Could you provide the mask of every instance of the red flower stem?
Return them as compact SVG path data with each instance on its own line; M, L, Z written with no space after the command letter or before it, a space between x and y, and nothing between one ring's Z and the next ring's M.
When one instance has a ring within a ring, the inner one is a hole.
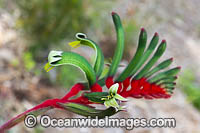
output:
M75 84L71 89L63 98L59 99L49 99L38 105L18 115L7 122L1 126L0 127L0 133L5 131L6 130L7 130L14 126L20 122L23 121L23 120L27 114L41 109L50 108L48 109L47 110L55 108L62 109L64 109L59 105L56 103L64 103L71 102L84 104L88 104L90 103L87 98L86 98L82 96L79 97L75 99L69 100L68 99L77 94L82 90L84 86L82 84L78 83L79 84Z

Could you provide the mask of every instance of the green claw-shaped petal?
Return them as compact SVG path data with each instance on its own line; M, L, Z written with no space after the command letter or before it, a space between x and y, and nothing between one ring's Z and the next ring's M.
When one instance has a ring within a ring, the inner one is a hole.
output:
M115 99L113 97L112 99L105 101L104 104L108 109L110 107L119 108L119 106Z
M119 86L119 84L117 83L115 84L113 84L109 89L109 96L108 94L107 98L103 98L100 100L105 100L104 105L108 108L109 107L113 107L117 109L115 110L119 110L120 107L116 100L116 99L122 101L127 101L127 99L118 94L117 93Z
M50 51L48 58L49 63L50 65L54 62L58 61L62 59L62 55L63 51Z
M109 94L112 95L113 93L113 95L117 94L118 88L119 88L119 84L117 83L115 84L113 84L109 89Z
M84 72L87 79L89 83L90 87L95 83L96 83L96 75L94 70L88 61L82 56L78 54L71 52L56 51L52 51L49 53L48 60L48 64L46 64L44 68L47 72L48 71L52 69L52 67L64 65L72 65L79 68L80 70Z
M116 100L114 99L116 98L111 98L113 99L109 100L111 105L111 107L119 108L119 106Z
M104 104L107 108L110 106L109 101L105 101Z
M102 73L104 65L104 57L103 53L101 49L95 42L88 38L87 37L85 34L81 33L77 33L76 36L77 41L71 42L68 44L71 46L75 48L76 48L82 45L88 46L94 49L96 53L95 58L95 62L93 67L95 72L96 72L96 76L99 77Z
M125 98L118 94L117 93L114 97L114 98L119 100L121 101L125 101L129 100Z
M48 63L45 64L44 69L47 73L48 72L55 67L51 65L53 63L62 59L62 55L63 51L51 51L48 56Z

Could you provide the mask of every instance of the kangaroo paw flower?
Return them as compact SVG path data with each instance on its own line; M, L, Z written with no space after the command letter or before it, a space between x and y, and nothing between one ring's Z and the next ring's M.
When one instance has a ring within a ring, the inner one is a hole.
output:
M175 81L176 81L178 72L180 71L180 67L176 67L171 69L167 69L173 61L173 57L168 59L155 66L155 65L166 50L167 44L166 40L162 40L159 44L159 38L158 33L155 33L147 47L147 31L142 27L139 37L138 46L135 54L128 65L118 77L115 76L118 67L120 67L120 62L122 58L124 49L124 32L120 18L117 14L113 12L112 17L116 30L117 44L112 61L109 66L108 74L102 74L104 66L104 58L103 53L97 43L90 39L84 33L76 33L76 41L69 43L70 46L77 47L84 45L92 48L95 52L95 60L93 64L91 64L82 56L76 53L60 51L51 51L48 56L48 63L44 66L44 70L48 72L55 67L58 67L62 65L72 65L80 69L85 75L87 82L75 84L67 94L60 99L49 99L17 116L12 119L0 127L0 132L7 130L24 120L25 116L31 113L36 115L40 115L49 110L56 108L66 110L84 116L103 118L106 116L111 116L121 111L125 110L125 106L120 106L121 101L127 102L126 97L151 99L170 98L176 85ZM92 106L92 104L99 104L107 106L105 110L99 110ZM82 95L74 99L72 97L77 95L80 91ZM104 86L108 87L108 91L102 91Z

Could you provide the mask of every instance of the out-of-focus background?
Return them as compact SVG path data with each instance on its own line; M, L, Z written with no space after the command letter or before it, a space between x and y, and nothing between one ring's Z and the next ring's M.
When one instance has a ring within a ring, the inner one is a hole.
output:
M16 126L8 132L13 133L18 132L23 133L34 132L32 133L75 132L111 132L121 133L126 132L149 133L200 133L200 48L200 4L199 0L169 0L165 1L157 0L103 0L99 1L95 0L31 0L0 0L0 125L20 113L36 105L49 98L58 98L63 96L74 83L85 79L82 73L72 66L65 66L54 69L47 73L42 69L47 60L47 55L50 50L74 51L83 55L91 61L91 57L94 53L90 48L84 47L74 49L69 47L68 42L74 41L76 32L82 32L99 44L103 51L106 58L108 59L113 56L113 48L116 44L114 28L110 12L116 11L121 17L125 31L125 51L122 63L126 64L134 54L137 43L138 36L141 26L146 28L150 40L155 31L159 33L161 39L167 39L167 49L164 55L160 61L170 57L174 57L174 62L172 66L182 66L182 70L178 79L178 83L172 98L161 100L130 99L127 106L128 111L117 114L112 117L155 118L170 118L172 117L176 119L176 128L136 128L131 131L119 128L71 128L67 129L63 128L56 129L52 128L45 129L39 126L32 129L26 128L23 123ZM53 110L45 113L53 117L80 117L71 113L58 110Z

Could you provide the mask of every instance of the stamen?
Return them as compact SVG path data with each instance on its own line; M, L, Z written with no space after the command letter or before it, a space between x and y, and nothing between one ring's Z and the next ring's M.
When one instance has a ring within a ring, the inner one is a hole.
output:
M48 63L46 63L44 67L44 69L47 73L48 72L54 68L54 66L52 66Z
M73 41L75 42L70 42L69 45L74 48L76 48L80 46L80 41Z

